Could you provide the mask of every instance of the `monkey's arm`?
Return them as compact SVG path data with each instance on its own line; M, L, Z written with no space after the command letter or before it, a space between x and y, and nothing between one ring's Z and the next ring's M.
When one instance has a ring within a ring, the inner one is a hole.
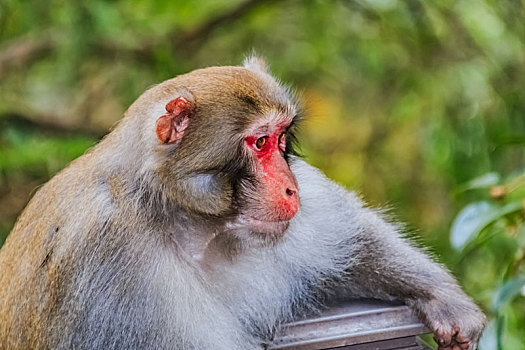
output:
M378 212L366 207L354 194L348 192L328 179L316 169L297 159L291 167L298 178L302 206L297 221L308 221L299 223L298 227L313 227L316 237L307 236L311 239L309 260L316 262L329 259L331 263L331 271L338 287L342 289L349 295L390 300L394 299L401 300L413 308L416 313L434 332L441 349L471 349L478 340L484 327L485 317L479 308L462 291L452 276L442 267L400 235L398 228L386 222Z

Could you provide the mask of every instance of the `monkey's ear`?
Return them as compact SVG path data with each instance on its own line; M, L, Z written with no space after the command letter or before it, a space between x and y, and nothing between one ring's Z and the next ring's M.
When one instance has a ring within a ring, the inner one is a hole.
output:
M167 112L166 114L158 118L156 124L156 133L159 140L164 144L172 144L181 140L185 130L189 124L189 120L194 110L194 105L189 99L180 96L168 102L165 108Z
M255 54L252 54L252 55L246 58L243 63L244 67L248 69L249 70L257 72L269 73L269 69L268 65L263 58L260 57Z

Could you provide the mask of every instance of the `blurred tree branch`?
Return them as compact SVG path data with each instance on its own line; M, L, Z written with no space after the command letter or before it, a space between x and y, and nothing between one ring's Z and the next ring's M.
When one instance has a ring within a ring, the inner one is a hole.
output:
M79 126L68 126L57 123L50 122L45 118L30 118L22 114L8 113L0 116L0 127L4 128L8 126L15 126L34 131L38 130L45 133L53 134L81 135L99 139L107 133L107 130L99 130L97 129Z
M10 69L30 66L31 64L53 52L61 43L61 39L53 29L39 35L25 36L11 40L7 45L0 49L0 78L6 74ZM249 13L254 9L264 3L268 3L275 0L247 0L240 3L236 6L198 25L194 28L184 31L174 31L168 35L168 41L173 51L181 52L180 47L187 48L195 43L204 41L218 28L222 25L230 24ZM160 39L150 38L146 38L138 47L132 48L124 48L119 43L110 41L95 43L95 49L103 54L110 56L121 56L128 57L140 61L151 62L154 58L154 50L159 44ZM161 42L167 42L164 37Z
M107 59L118 58L152 65L156 59L156 51L158 47L166 46L179 55L190 55L219 28L227 25L231 25L237 20L250 13L257 7L275 0L244 0L234 6L212 16L189 28L173 30L163 37L147 37L140 40L136 46L129 47L117 41L102 38L89 43L90 54ZM24 103L25 108L13 108L5 107L0 115L0 122L22 124L31 128L35 127L46 131L62 133L76 132L99 137L107 132L107 126L87 119L80 121L82 115L88 116L99 115L94 109L104 105L107 89L97 83L95 91L103 94L102 98L89 92L90 83L84 82L82 87L89 89L83 93L82 105L66 105L61 108L48 110L44 112L34 110ZM35 32L14 38L0 48L0 79L17 70L26 70L38 61L46 58L56 53L73 39L65 33L61 33L57 27L52 27L45 31ZM74 114L75 118L63 116ZM76 99L67 99L67 101L76 101Z
M180 45L189 44L206 39L215 30L222 24L229 24L242 17L261 4L270 2L275 0L249 0L242 2L235 7L205 22L193 29L179 35L172 35L173 39L172 42L174 48Z
M25 35L10 41L0 49L0 78L11 69L28 66L40 58L44 57L55 49L59 41L57 35L52 31L48 31L37 35Z
M178 53L188 53L187 49L193 45L206 40L218 28L222 25L230 24L246 15L256 8L264 3L272 2L276 0L247 0L240 3L236 6L202 23L194 28L184 31L174 31L168 35L168 40L171 44L171 50ZM155 40L155 39L148 38L147 40L143 40L141 45L138 48L126 49L119 47L118 43L110 42L103 43L100 47L105 54L114 55L121 55L131 57L138 61L149 62L154 60L154 51L155 47L163 45L158 42L166 42L165 38ZM186 50L179 50L182 46Z

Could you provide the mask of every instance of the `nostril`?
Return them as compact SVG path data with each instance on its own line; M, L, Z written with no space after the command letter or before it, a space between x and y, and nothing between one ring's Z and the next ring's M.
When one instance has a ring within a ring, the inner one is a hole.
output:
M286 193L288 196L292 196L296 194L296 191L293 190L289 188L286 189Z

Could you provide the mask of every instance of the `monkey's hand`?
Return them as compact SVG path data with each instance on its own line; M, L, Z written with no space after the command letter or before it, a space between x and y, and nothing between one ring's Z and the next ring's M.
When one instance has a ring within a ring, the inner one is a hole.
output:
M465 295L461 291L445 294L444 292L442 296L425 302L416 302L415 309L419 316L434 333L434 339L438 345L438 350L471 350L477 348L477 344L485 326L486 318L480 309Z

